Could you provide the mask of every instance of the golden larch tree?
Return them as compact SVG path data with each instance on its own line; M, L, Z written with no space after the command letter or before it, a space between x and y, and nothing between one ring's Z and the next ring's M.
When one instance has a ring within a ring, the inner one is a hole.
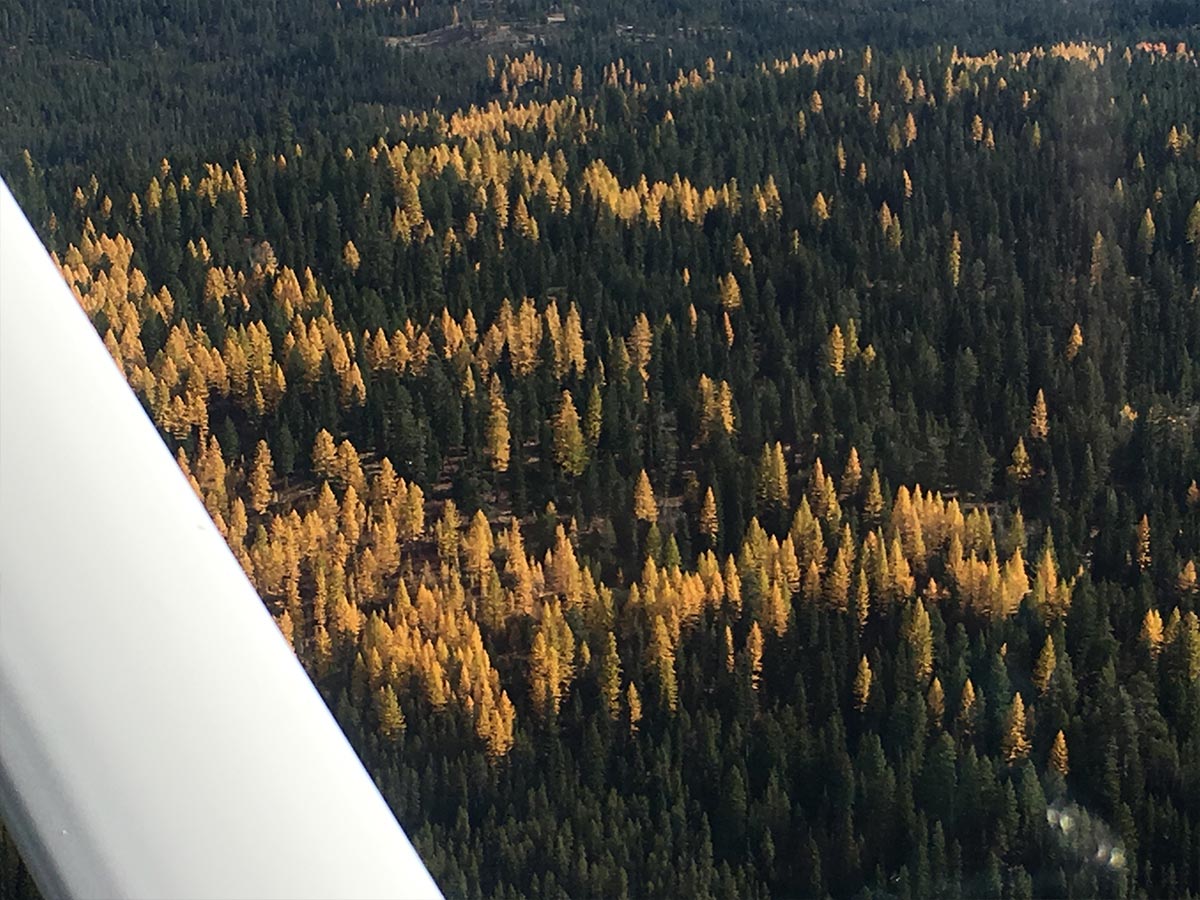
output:
M853 696L856 709L861 712L865 709L870 697L873 675L867 657L863 655L858 664L852 688Z
M961 241L958 231L954 231L951 236L947 258L947 275L952 286L957 287L960 279L961 263Z
M559 659L557 650L547 638L543 629L539 628L534 638L530 653L529 674L532 704L542 716L549 716L558 712L561 699Z
M285 609L280 616L276 618L276 623L289 647L295 649L294 641L295 635L294 624L289 612Z
M1141 640L1146 646L1151 656L1156 657L1160 654L1164 640L1164 629L1162 617L1158 610L1150 609L1144 614L1140 635Z
M434 534L440 560L453 568L457 569L461 537L460 530L463 522L453 499L448 498L443 507L442 515L434 527Z
M933 727L941 729L945 713L945 700L944 691L940 679L934 676L926 695L926 700L929 719Z
M868 524L875 525L880 523L884 507L884 503L878 470L872 469L863 506L864 519Z
M1065 778L1069 772L1069 761L1068 750L1064 732L1060 729L1055 736L1048 758L1048 768Z
M563 390L559 410L553 421L553 449L555 461L569 476L578 477L587 466L587 451L580 425L580 419L569 391Z
M842 612L846 611L848 607L851 582L850 557L851 551L844 541L840 546L826 577L824 593L826 601L832 609Z
M1052 636L1047 635L1033 670L1033 682L1040 694L1045 694L1048 690L1057 665L1057 659Z
M464 567L473 584L482 585L484 577L492 567L491 554L494 548L494 542L490 526L485 514L480 508L473 516L466 532L463 542Z
M845 364L846 354L844 338L839 325L835 324L831 330L825 344L825 355L827 363L834 375L839 377L845 375Z
M1047 622L1064 618L1070 608L1072 589L1072 584L1065 580L1060 580L1054 555L1052 541L1047 539L1037 566L1031 597L1033 607Z
M971 125L971 137L974 143L978 143L982 142L984 135L984 123L979 115L975 115L972 120Z
M651 360L653 341L653 332L645 313L639 313L635 320L626 343L628 353L633 366L637 369L643 380L648 380L648 366Z
M812 204L812 213L814 218L818 224L822 224L830 219L831 215L828 203L822 192L818 192Z
M395 691L389 683L378 688L374 696L376 714L378 718L380 735L387 741L393 741L406 729L405 720L399 705Z
M653 489L645 469L640 471L634 492L634 506L633 511L636 519L649 523L657 522L658 515L658 508Z
M272 456L268 445L265 440L260 440L257 445L254 461L247 487L249 492L250 506L255 512L261 514L265 512L273 498L272 480L274 475Z
M1043 390L1039 388L1031 411L1029 433L1032 440L1043 441L1048 439L1049 430L1048 411Z
M584 342L581 317L576 305L573 301L569 307L563 330L563 340L565 356L570 370L574 371L578 375L583 375L585 365Z
M959 709L956 719L956 723L959 733L963 736L973 734L978 716L978 704L976 691L970 677L964 683L960 698Z
M1084 344L1084 340L1080 324L1075 322L1068 338L1064 352L1065 359L1069 362L1073 361L1077 356Z
M787 469L781 443L777 442L773 445L768 444L764 445L760 461L758 477L758 491L759 501L765 506L773 506L786 507L788 500L788 482Z
M333 477L336 469L337 455L337 450L331 434L326 429L321 429L316 436L311 454L312 470L315 477L326 480Z
M1006 761L1010 764L1014 764L1020 760L1028 757L1031 747L1030 743L1026 735L1026 715L1024 701L1019 693L1015 693L1007 716L1004 735L1002 739L1001 752Z
M719 530L719 517L713 489L710 485L706 490L700 509L698 525L700 533L706 537L710 546L715 546Z
M1019 484L1026 482L1032 475L1032 464L1022 436L1018 441L1012 453L1010 464L1007 470L1010 477Z
M1136 554L1135 561L1140 570L1145 571L1149 569L1152 563L1151 546L1151 536L1148 516L1144 514L1138 522L1136 538Z
M1197 592L1198 581L1197 568L1194 560L1188 560L1181 569L1176 582L1177 591L1182 595L1188 595Z
M856 620L859 633L863 631L868 621L870 612L870 592L868 578L865 568L859 567L855 581L852 602L852 611Z
M627 704L629 719L629 726L631 734L635 734L638 732L639 724L642 718L642 705L640 696L635 684L630 682L626 694Z
M734 556L730 554L726 558L722 574L722 578L724 589L724 595L734 619L739 617L742 610L742 602L741 579Z
M861 463L856 447L851 446L845 468L839 486L839 497L845 499L855 495L861 483L862 475Z
M1093 239L1089 268L1089 284L1092 290L1096 291L1102 285L1105 268L1105 245L1104 238L1101 232L1097 231Z
M498 376L493 375L489 392L489 411L486 428L486 451L492 469L498 472L504 472L508 470L511 448L511 443L509 427L509 411Z
M764 638L758 622L753 622L747 637L746 650L748 668L752 689L757 691L760 685L763 662Z
M742 293L736 277L731 272L718 279L718 290L720 302L723 308L729 312L742 306Z
M1137 236L1137 241L1140 248L1144 254L1148 256L1152 253L1156 236L1156 226L1150 209L1147 207L1139 224Z
M932 674L933 668L933 638L929 614L922 600L918 598L905 607L902 624L902 632L907 643L911 657L913 675L919 686L925 685Z
M888 562L891 575L891 587L894 599L899 601L914 595L916 587L916 582L911 570L910 564L903 551L899 535L892 540L890 555Z
M741 233L739 231L735 236L732 249L732 254L734 262L746 269L752 265L752 258L749 250Z
M599 686L604 706L611 720L616 720L620 713L620 692L621 668L615 634L611 631L605 636L604 649L600 658L598 674Z
M664 617L660 615L655 617L652 627L650 644L648 649L650 668L655 672L662 700L669 711L675 712L678 705L678 687L675 670L675 653Z

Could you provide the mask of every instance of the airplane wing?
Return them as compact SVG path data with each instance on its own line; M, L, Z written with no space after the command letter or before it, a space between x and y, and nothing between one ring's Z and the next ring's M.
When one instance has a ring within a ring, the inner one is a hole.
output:
M438 889L66 285L5 185L0 182L0 810L42 892L50 897L241 898L440 898Z

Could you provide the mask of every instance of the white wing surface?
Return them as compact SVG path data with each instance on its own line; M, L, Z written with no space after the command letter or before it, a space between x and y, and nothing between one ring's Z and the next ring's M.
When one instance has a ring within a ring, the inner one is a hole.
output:
M8 190L0 182L0 809L40 887L51 898L432 898L441 896L411 845L65 284Z

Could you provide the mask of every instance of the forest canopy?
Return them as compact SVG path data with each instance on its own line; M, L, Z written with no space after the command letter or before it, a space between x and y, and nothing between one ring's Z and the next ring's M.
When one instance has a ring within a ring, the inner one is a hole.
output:
M601 896L1067 897L1200 896L1200 142L1200 92L1192 10L1174 2L1062 4L1038 17L1032 3L898 4L864 22L865 3L771 4L593 4L549 25L544 6L311 3L18 4L0 13L0 72L29 80L29 91L2 90L1 169L104 342L448 897ZM33 891L7 842L0 866L5 896ZM453 42L444 52L384 40L433 34ZM489 44L502 27L531 35L520 50Z

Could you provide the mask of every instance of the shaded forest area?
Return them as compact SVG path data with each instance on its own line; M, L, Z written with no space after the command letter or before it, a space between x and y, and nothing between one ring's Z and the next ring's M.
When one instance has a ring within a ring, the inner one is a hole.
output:
M144 162L180 152L234 154L245 144L275 146L323 133L361 144L393 132L395 113L438 106L445 111L494 98L480 64L486 54L521 56L533 39L542 58L597 80L604 66L624 55L649 64L657 82L733 50L735 69L751 69L765 58L828 47L903 49L938 45L976 52L1019 50L1062 40L1194 40L1197 18L1189 0L1079 0L1050 4L1037 0L898 0L884 4L875 0L695 0L650 3L608 0L575 5L539 0L408 0L266 0L257 4L220 0L133 0L116 4L84 0L9 0L0 14L0 154L8 171L23 148L55 168L69 164L78 180L134 158ZM395 40L434 32L457 22L481 29L491 39L456 41L429 52L398 52ZM567 21L552 28L543 27L549 14L562 11Z
M454 51L438 62L385 47L381 38L449 25L454 9L312 4L126 4L120 14L73 3L51 51L46 17L23 6L0 12L4 32L30 36L2 65L34 79L27 95L4 94L3 171L73 290L447 896L1200 897L1200 443L1200 82L1185 9L1173 4L1067 4L1038 19L1020 3L953 21L934 3L864 49L855 4L806 8L817 51L773 47L798 38L748 4L638 13L615 3L570 11L559 42L509 55ZM695 33L674 48L609 36L617 23L662 33L674 14ZM458 20L534 20L543 7L461 5ZM112 77L56 87L28 67L53 55L52 78L91 64ZM6 897L33 890L6 842L0 872ZM266 67L262 91L198 89ZM1036 43L1110 28L1113 43ZM990 49L1001 24L1018 42Z

